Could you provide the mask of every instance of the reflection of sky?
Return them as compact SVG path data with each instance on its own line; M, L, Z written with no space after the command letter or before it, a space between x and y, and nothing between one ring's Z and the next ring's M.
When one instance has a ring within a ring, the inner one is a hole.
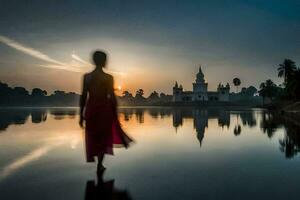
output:
M71 120L65 119L63 124L62 122L58 127L57 121L52 118L47 120L47 123L43 124L32 124L28 120L26 124L12 127L13 130L9 130L4 132L3 137L1 137L1 152L6 154L8 153L15 152L14 148L25 151L24 153L19 152L15 155L6 156L1 154L2 161L7 161L11 162L8 164L4 162L5 166L1 166L2 170L0 174L0 179L3 179L33 162L38 160L42 158L52 150L62 145L67 145L69 148L76 149L79 143L82 139L81 131L69 125L73 123L73 119ZM64 130L62 135L62 132L58 129Z
M36 160L48 153L52 148L56 146L57 145L48 145L40 148L36 149L32 151L26 155L16 160L3 168L1 175L0 173L0 178L3 179L8 176L12 174L17 170ZM58 145L59 143L56 144Z
M55 61L36 57L0 44L0 79L11 84L23 85L30 88L35 87L41 87L48 90L61 89L78 91L81 73L62 70L66 66L60 66L60 70L49 69L63 63L70 66L79 61L71 57L74 53L86 62L89 58L91 51L98 48L107 50L110 54L109 67L110 71L125 72L126 77L115 74L117 84L133 92L138 88L144 88L147 93L151 90L157 90L170 93L172 84L178 79L187 90L191 88L191 79L197 71L197 64L203 64L210 89L215 89L219 81L230 82L234 76L239 76L242 80L243 85L253 84L258 87L258 82L270 78L277 80L275 67L287 56L299 62L299 2L291 0L285 1L276 0L272 1L191 1L187 2L161 1L116 1L74 1L57 4L43 1L28 4L22 1L1 1L0 12L0 34L44 54ZM83 72L90 69L83 67ZM67 80L59 77L69 77Z

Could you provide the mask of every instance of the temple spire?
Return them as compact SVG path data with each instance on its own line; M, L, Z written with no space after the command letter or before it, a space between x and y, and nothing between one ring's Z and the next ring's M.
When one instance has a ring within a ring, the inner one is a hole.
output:
M175 88L178 88L178 82L176 80L175 84Z
M199 67L199 71L196 76L196 83L204 83L205 82L204 77L204 75L202 71L201 64Z

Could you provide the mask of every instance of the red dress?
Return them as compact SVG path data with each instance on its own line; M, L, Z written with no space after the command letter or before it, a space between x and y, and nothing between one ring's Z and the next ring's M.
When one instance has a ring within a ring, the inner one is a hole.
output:
M89 96L85 109L86 132L85 136L86 146L86 154L87 162L94 162L94 157L99 155L108 154L113 155L113 147L123 147L127 148L129 144L132 140L128 137L122 129L120 125L116 111L116 105L112 96L113 92L112 85L111 83L105 84L105 82L99 83L92 83L95 81L90 80L87 87Z

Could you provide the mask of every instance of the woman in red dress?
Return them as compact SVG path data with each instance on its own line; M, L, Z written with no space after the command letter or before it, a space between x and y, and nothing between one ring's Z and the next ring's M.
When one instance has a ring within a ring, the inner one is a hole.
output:
M106 53L97 50L93 55L93 60L96 66L96 68L91 72L84 75L83 80L82 93L80 101L80 125L82 128L85 120L85 128L86 154L87 162L94 162L96 156L98 159L98 165L97 169L100 170L104 169L102 162L104 158L104 154L109 154L113 155L113 146L124 146L126 149L132 140L125 134L120 125L117 114L117 104L113 86L113 77L102 70L106 65Z

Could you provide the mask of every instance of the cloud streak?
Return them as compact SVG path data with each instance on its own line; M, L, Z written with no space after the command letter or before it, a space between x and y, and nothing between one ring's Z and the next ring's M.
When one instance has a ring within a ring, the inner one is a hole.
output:
M28 55L48 63L44 64L35 65L37 66L45 68L55 69L68 71L75 72L85 72L90 69L94 66L92 64L86 61L79 56L75 54L71 54L72 59L76 61L78 63L70 63L72 64L65 63L55 59L36 49L27 46L7 37L0 35L0 42L10 47ZM125 76L126 74L127 73L116 71L114 71L108 70L108 72L116 75Z
M94 66L90 63L84 60L77 55L73 53L71 56L73 59L87 66L91 67Z
M0 35L0 41L8 46L9 46L26 54L34 57L44 61L49 62L60 65L65 65L65 64L52 58L45 54L39 51L29 47L26 47L26 46L8 38Z
M75 67L57 60L45 54L40 51L22 44L11 39L7 37L0 35L0 42L12 48L24 53L28 55L46 62L50 63L52 64L48 64L38 65L36 66L54 69L64 70L74 72L83 72L83 70L79 70L75 65Z
M74 53L71 55L73 59L84 65L88 67L92 67L93 65L90 63L86 61ZM107 70L105 70L109 73L113 73L112 74L123 76L126 76L126 73L117 71Z
M39 64L41 65L36 65L40 67L53 69L64 70L74 72L83 72L87 71L79 68L67 66L60 65L46 64Z

